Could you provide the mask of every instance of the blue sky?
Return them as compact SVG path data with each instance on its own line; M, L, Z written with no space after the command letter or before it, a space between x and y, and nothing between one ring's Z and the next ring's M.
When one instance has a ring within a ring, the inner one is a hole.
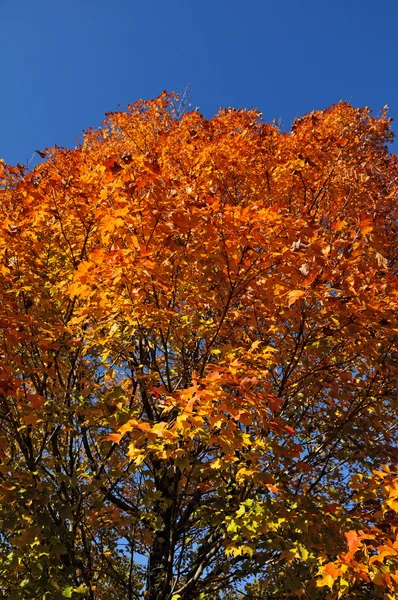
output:
M319 0L200 0L186 2L153 0L69 0L65 3L54 0L0 0L0 44L1 62L0 115L1 123L0 156L10 163L27 163L35 148L42 149L55 144L72 147L84 128L99 125L105 113L138 99L155 97L165 89L182 91L189 83L193 108L198 107L208 119L222 106L255 107L261 110L266 121L279 120L286 131L295 118L312 110L325 108L341 99L351 102L355 106L370 106L377 114L386 103L390 108L390 115L398 120L398 1L390 0L378 4L365 0L337 0L326 2Z

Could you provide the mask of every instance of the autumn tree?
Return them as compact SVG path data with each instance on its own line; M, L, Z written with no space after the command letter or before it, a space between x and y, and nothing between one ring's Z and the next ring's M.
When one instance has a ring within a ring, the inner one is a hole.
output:
M392 136L389 119L343 103L296 120L289 134L263 122L258 111L222 110L209 121L196 111L180 115L173 95L162 94L156 101L134 103L126 112L109 113L101 128L86 132L82 144L72 150L53 148L33 171L1 164L0 243L1 265L0 308L1 347L0 388L0 597L8 600L82 598L89 600L190 600L310 598L398 598L397 364L398 160L387 148Z

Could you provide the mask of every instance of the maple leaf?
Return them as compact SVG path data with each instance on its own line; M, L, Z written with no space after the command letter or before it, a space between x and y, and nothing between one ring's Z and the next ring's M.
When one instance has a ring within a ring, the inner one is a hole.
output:
M122 438L123 437L122 434L113 433L108 435L104 438L104 441L110 441L114 443L118 444Z
M352 557L358 549L360 545L360 539L358 536L357 532L352 530L353 531L346 532L345 535L347 542L349 550L349 553Z
M300 298L305 295L305 292L302 290L290 290L292 291L288 292L288 305L289 307L293 304Z
M319 572L322 577L317 580L317 586L322 587L326 586L332 589L335 582L342 574L342 572L335 564L331 563L327 563L327 564L319 568Z

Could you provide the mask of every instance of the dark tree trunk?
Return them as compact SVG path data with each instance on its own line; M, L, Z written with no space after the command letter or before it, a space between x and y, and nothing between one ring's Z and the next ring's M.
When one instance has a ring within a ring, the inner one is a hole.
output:
M155 476L156 488L162 495L162 499L159 503L156 511L161 523L160 527L155 530L148 563L147 576L147 592L146 597L150 600L167 600L170 596L172 589L173 565L175 549L175 545L177 540L176 531L176 500L179 477L178 471L173 466L163 467L156 461L155 465L158 475Z

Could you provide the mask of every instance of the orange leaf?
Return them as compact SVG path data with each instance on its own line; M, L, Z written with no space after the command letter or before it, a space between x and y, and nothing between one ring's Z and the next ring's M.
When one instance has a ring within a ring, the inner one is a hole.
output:
M346 538L349 549L349 553L352 557L358 549L361 544L360 539L358 536L357 532L353 530L349 531L344 534Z
M30 402L32 406L36 409L40 409L44 406L45 400L45 398L36 394L31 394L29 397Z
M122 434L115 433L111 433L113 434L110 434L103 439L103 441L110 441L114 443L119 444L119 443L123 436Z

